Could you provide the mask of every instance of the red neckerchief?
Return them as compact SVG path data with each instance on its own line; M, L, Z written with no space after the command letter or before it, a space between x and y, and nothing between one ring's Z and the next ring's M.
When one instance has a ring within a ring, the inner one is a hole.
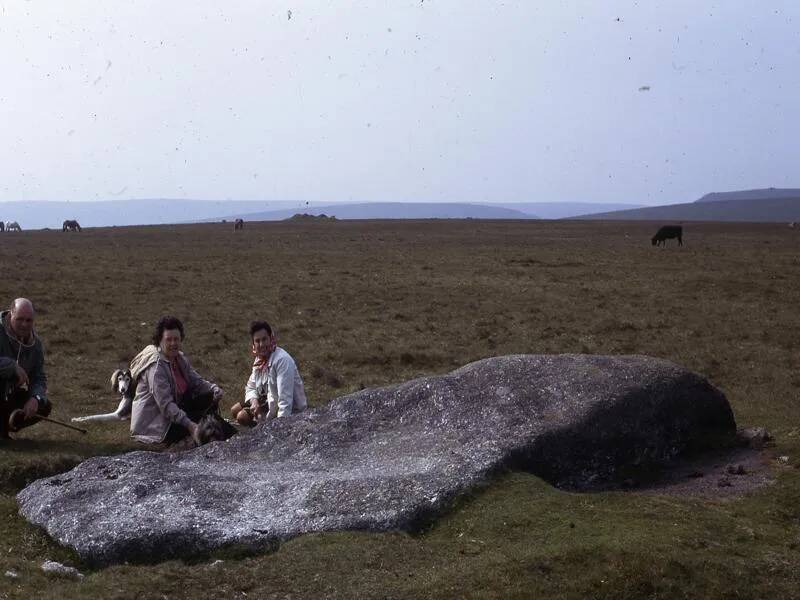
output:
M277 345L275 336L273 334L270 338L268 347L267 352L265 357L261 357L256 354L255 348L252 349L252 352L256 357L253 365L255 369L261 370L268 369L270 365L270 359Z

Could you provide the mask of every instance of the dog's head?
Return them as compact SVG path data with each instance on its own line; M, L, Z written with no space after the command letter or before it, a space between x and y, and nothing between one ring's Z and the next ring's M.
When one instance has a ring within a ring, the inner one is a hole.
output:
M210 413L201 418L198 424L198 430L196 444L203 445L210 442L226 440L236 433L236 429L219 416L217 413Z
M132 378L130 369L118 369L111 375L111 382L112 390L120 394L125 394L131 386Z

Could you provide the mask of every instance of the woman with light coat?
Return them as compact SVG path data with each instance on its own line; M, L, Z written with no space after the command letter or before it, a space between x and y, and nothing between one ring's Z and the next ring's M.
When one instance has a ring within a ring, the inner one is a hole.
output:
M219 398L224 394L216 384L204 379L194 370L181 349L184 332L183 324L176 317L164 316L158 322L153 338L153 344L145 348L131 363L132 376L138 383L132 408L131 425L131 436L142 442L173 444L190 435L198 443L198 421L208 413L216 411Z

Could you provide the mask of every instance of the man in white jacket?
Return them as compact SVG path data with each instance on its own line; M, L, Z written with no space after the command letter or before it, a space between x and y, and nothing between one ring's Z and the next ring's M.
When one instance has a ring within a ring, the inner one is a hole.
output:
M246 385L244 401L233 406L231 410L232 415L241 425L250 425L256 420L268 420L287 416L293 413L301 412L307 408L307 400L302 380L292 357L284 350L277 346L275 337L269 324L264 321L254 321L250 327L252 350L255 358L251 374Z

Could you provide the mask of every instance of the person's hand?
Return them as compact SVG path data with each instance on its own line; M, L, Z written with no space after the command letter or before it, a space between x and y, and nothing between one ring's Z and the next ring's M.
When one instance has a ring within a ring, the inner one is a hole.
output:
M31 396L25 404L23 408L25 415L26 420L34 417L37 413L39 404L37 399Z
M17 379L16 383L16 387L22 389L27 389L29 383L29 379L27 374L25 370L18 364L16 364L16 375Z
M252 413L254 421L258 421L262 419L264 414L264 409L263 405L257 404L252 408Z

